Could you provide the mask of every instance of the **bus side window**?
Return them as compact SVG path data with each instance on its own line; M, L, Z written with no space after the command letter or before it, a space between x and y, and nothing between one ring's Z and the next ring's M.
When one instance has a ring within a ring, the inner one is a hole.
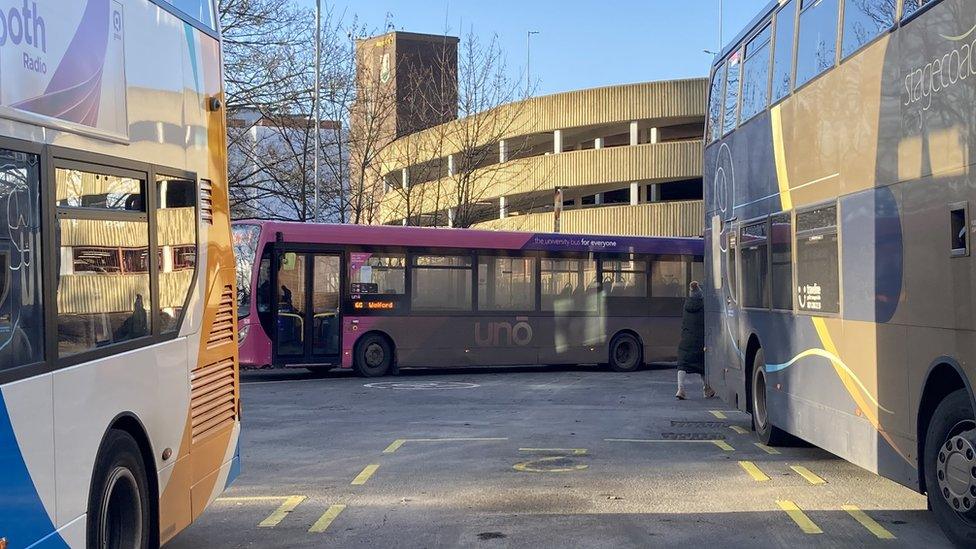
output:
M964 257L969 255L969 249L968 228L969 224L968 217L968 203L963 202L959 203L951 204L949 208L950 234L950 255L953 257Z

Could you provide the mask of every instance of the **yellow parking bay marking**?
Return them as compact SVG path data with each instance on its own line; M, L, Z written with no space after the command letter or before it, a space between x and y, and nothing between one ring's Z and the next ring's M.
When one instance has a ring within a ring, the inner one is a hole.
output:
M757 442L753 444L768 454L774 455L778 455L781 453L777 449L773 448L761 443Z
M771 479L764 473L751 461L738 461L739 466L757 482L763 482L768 481Z
M727 419L727 416L721 411L715 410L711 410L709 411L715 418L720 419Z
M587 454L587 449L583 448L519 448L519 452L544 453L551 453L549 452L571 454L579 456Z
M324 513L308 530L309 533L321 533L326 531L333 522L346 507L346 505L337 504L335 505L331 505Z
M807 534L822 534L823 532L794 502L787 500L778 500L777 503L782 510L786 512L788 516L792 519L803 532Z
M361 485L365 484L370 477L375 473L379 466L379 464L370 464L365 467L354 479L351 483L351 485Z
M291 496L286 498L284 502L270 515L257 525L260 527L268 528L276 526L290 513L307 498L304 496Z
M603 440L606 442L618 442L641 443L708 443L716 446L725 451L734 451L733 447L724 441L720 440L680 440L658 439L625 439L609 438Z
M383 451L384 454L394 453L398 449L406 442L406 439L398 439L393 441L390 445L386 447Z
M739 434L748 434L749 432L748 430L742 427L737 425L734 425L729 427L730 429Z
M270 501L280 501L285 500L291 497L302 497L300 496L242 496L238 497L223 497L217 498L216 502L239 503L265 502Z
M853 505L842 505L841 507L856 520L879 539L897 539L894 535L857 507Z
M427 438L405 439L396 439L382 451L386 454L394 453L407 442L426 442L430 443L437 442L474 442L497 441L505 441L509 438L487 437L461 437L457 438Z
M816 485L826 484L826 481L808 469L802 466L790 466L790 468L801 476L805 479L811 484Z

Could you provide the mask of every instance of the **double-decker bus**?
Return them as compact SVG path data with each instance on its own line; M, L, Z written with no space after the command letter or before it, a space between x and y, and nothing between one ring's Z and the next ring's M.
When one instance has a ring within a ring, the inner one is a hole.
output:
M881 475L928 494L929 503L948 538L967 547L976 543L976 420L972 383L976 358L976 265L972 256L972 236L976 230L969 202L976 199L972 166L976 149L976 4L968 0L775 0L717 58L712 68L705 159L707 228L706 241L707 373L713 386L740 409L751 412L756 431L766 443L781 443L790 435L799 437Z
M698 238L634 238L379 226L306 224L263 221L239 221L233 227L238 263L240 354L243 367L352 368L365 377L385 375L398 367L435 367L602 363L617 371L632 371L646 362L674 359L679 338L682 306L690 280L702 277L702 240Z
M0 547L152 547L164 543L192 522L237 473L239 425L234 265L226 186L226 158L220 42L212 0L0 0Z

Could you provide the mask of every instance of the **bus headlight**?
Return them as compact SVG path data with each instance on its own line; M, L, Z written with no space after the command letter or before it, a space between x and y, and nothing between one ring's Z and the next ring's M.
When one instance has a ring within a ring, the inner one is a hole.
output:
M238 338L238 342L239 346L243 344L249 332L250 325L239 326Z

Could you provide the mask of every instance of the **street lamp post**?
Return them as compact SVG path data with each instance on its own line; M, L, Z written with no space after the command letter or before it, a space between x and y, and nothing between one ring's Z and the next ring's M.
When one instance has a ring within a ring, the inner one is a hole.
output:
M320 139L321 121L320 92L321 54L321 0L316 0L316 11L315 16L316 20L315 55L315 71L313 100L314 104L314 123L313 182L314 189L313 194L313 222L319 222L319 161L321 145Z
M532 35L538 34L541 32L536 30L527 30L526 71L526 95L528 96L531 92L531 39Z

